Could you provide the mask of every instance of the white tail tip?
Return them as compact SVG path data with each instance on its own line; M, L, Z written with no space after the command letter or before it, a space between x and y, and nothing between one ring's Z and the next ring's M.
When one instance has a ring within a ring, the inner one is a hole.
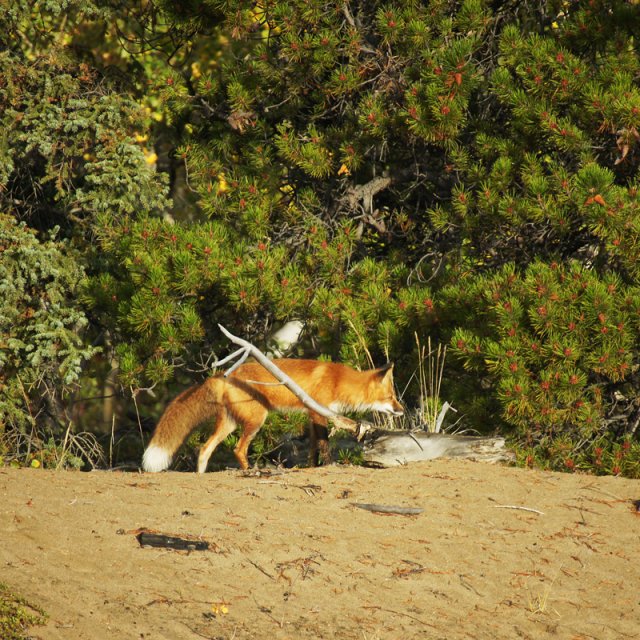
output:
M158 472L166 470L170 465L172 458L171 454L162 448L155 445L150 445L145 451L143 456L142 465L143 470L147 472Z

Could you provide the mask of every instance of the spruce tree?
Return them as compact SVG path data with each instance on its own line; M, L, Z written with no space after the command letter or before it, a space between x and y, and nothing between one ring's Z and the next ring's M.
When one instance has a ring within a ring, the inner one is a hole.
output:
M491 391L490 410L499 408L503 419L534 442L563 434L584 445L605 435L614 438L637 431L639 413L637 405L638 233L638 141L639 107L637 37L639 22L637 9L624 2L611 5L597 2L582 6L563 6L550 16L544 29L527 33L514 24L505 28L500 37L500 63L489 77L489 89L497 108L475 137L461 166L464 185L447 204L432 210L433 221L444 230L454 231L466 245L457 282L442 289L443 299L449 307L449 317L457 324L451 345L469 371L474 397L482 397L473 379L483 380Z
M27 451L37 452L50 437L59 436L61 430L69 426L69 415L65 413L65 397L78 383L86 363L97 351L82 340L88 324L87 318L77 298L84 273L75 253L67 244L56 241L55 232L44 242L39 241L35 232L6 214L0 214L0 455L8 449L12 457L26 455Z
M81 384L95 385L86 371L109 331L112 325L85 304L93 296L86 275L113 274L119 267L97 241L114 222L158 212L167 207L165 180L157 175L137 138L143 138L149 119L134 97L118 93L123 87L79 54L81 38L87 37L82 25L91 33L110 13L88 1L79 0L72 2L16 2L0 15L0 102L0 413L1 443L12 443L14 456L44 445L50 436L58 442L73 424L71 397ZM96 361L98 372L106 366Z

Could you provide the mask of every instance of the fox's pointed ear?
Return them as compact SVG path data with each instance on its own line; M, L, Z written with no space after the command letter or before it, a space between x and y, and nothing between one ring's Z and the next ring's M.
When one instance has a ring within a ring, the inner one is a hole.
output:
M384 365L376 369L377 374L383 377L388 374L392 372L394 366L394 362L389 362Z

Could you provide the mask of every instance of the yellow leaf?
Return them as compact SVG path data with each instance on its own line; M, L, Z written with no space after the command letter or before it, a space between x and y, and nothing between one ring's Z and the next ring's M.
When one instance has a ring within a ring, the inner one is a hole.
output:
M218 183L217 194L219 195L224 193L228 191L228 184L223 174L220 174L218 178Z
M213 603L211 607L211 611L215 616L228 614L229 610L227 605L224 603Z
M346 165L347 164L342 164L339 170L338 171L338 175L342 175L344 174L348 176L352 174L351 173L349 169Z

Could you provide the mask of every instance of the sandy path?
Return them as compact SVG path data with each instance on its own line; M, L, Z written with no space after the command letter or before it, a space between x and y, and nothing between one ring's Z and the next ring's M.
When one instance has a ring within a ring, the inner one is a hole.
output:
M268 476L244 476L235 471L197 475L184 473L147 474L0 469L0 580L48 611L49 623L32 631L33 637L49 640L238 638L443 639L581 638L610 639L640 638L640 520L630 500L640 499L640 481L536 472L469 462L440 460L388 470L333 466ZM197 535L211 543L211 551L190 553L139 547L133 532L143 526L166 533ZM418 516L380 515L353 507L354 502L423 507Z

